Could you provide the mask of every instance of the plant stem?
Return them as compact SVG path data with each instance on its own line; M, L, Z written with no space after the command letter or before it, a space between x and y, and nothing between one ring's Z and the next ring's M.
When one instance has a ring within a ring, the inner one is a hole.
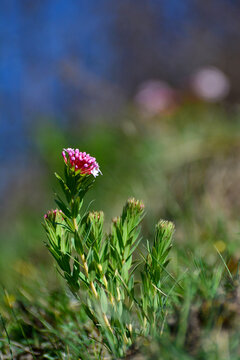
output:
M85 273L87 278L89 278L88 266L86 261L84 253L80 255L82 261ZM99 297L94 284L93 281L90 281L90 287L95 298L98 299ZM110 324L108 319L105 313L104 312L103 317L104 321L107 327L111 332L113 335L113 331ZM73 218L73 224L76 231L78 231L78 227L77 223L76 218ZM107 285L107 280L105 276L106 275L104 275L106 283Z
M73 223L75 230L79 231L78 230L78 227L76 218L73 218Z
M89 278L88 267L85 257L84 253L80 255L83 265L85 273L87 278ZM94 284L93 281L90 281L90 287L96 299L98 299L98 294L97 292ZM78 231L78 227L76 218L73 218L73 224L76 231Z
M106 325L113 335L113 331L108 319L105 313L103 313L103 318Z

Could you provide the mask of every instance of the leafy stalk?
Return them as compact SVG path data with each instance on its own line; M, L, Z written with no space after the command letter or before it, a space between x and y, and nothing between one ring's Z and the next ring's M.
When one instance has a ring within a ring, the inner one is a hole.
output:
M78 149L68 149L63 152L65 164L63 177L55 174L64 196L64 200L57 194L56 203L60 208L46 213L44 225L48 239L47 247L57 263L59 271L66 280L69 287L78 300L81 301L86 314L93 324L96 330L102 337L103 346L107 347L115 357L123 356L138 334L147 334L151 332L151 327L155 329L159 326L162 314L165 294L162 288L164 276L164 271L169 261L168 257L171 247L174 228L173 223L161 221L156 225L155 237L152 246L147 242L147 254L144 258L144 265L140 273L141 277L140 294L138 290L139 285L136 279L137 270L143 260L134 258L139 252L140 243L142 239L140 235L140 224L144 215L144 207L142 202L134 199L129 199L123 208L121 216L113 219L111 230L109 234L104 234L103 228L104 218L103 212L92 211L82 214L82 207L85 194L94 183L96 174L100 172L99 167L94 158L85 153L80 153ZM136 308L136 314L132 313L132 308Z

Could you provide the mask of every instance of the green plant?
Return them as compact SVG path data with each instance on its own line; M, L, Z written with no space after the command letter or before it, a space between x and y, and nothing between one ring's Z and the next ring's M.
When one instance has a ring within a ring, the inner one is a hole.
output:
M94 330L91 335L100 346L100 352L104 349L115 357L124 356L128 348L133 344L137 337L160 333L164 318L164 314L168 297L164 290L165 284L170 278L166 270L169 260L168 256L171 248L174 226L171 222L160 221L156 226L153 244L147 241L144 252L139 251L141 239L140 234L140 224L144 214L144 206L142 202L132 198L127 201L120 216L113 219L111 229L108 234L104 234L103 228L104 216L103 212L83 211L83 198L93 184L100 170L96 160L89 155L70 148L62 152L65 163L64 176L56 175L64 195L64 201L58 194L56 200L59 210L49 211L45 216L44 226L48 237L47 247L56 261L59 271L66 281L71 291L79 301L87 316L94 326Z

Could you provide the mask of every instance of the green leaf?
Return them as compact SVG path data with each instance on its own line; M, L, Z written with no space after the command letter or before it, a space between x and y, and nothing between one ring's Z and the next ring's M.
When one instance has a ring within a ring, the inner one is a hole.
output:
M63 212L67 217L71 218L71 213L67 206L65 204L59 196L57 194L57 199L55 199L55 201L58 206Z
M75 218L79 215L80 207L80 198L78 197L77 196L74 200L72 207L72 217Z
M118 314L119 318L121 318L123 310L123 305L121 300L119 303L118 301L117 311L118 309Z
M65 183L63 179L55 172L55 175L58 180L63 192L65 195L68 202L70 201L71 197L71 192L67 185Z
M81 239L77 230L75 230L74 236L74 240L75 248L79 255L80 253L80 255L83 254L83 245Z
M89 277L88 275L89 281L94 281L96 277L96 272L94 270L90 270L92 271L89 271Z
M104 290L101 287L100 294L100 298L101 308L103 313L106 314L106 313L108 309L108 300Z

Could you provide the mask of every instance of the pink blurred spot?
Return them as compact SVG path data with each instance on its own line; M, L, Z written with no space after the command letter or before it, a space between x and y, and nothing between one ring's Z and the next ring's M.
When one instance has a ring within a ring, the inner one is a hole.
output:
M166 112L174 106L176 102L176 91L169 86L166 82L158 80L149 80L141 85L135 97L135 101L140 110L151 116L164 113Z
M191 80L191 87L196 96L206 101L215 102L223 100L228 94L230 90L230 82L227 76L219 69L215 67L204 67L206 68L201 68L194 73Z

